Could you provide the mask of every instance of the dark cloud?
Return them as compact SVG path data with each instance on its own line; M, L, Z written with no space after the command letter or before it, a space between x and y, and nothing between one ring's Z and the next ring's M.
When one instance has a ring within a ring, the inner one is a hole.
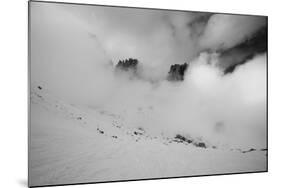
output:
M205 25L203 33L199 39L199 44L201 47L201 52L216 53L218 58L217 65L226 73L230 73L234 71L236 66L244 63L258 54L263 53L267 51L267 18L259 16L228 15L222 14L214 14L209 17L208 21Z
M267 20L266 17L256 16L232 15L224 14L215 14L210 18L204 31L204 33L200 39L200 46L204 49L219 50L228 49L239 44L245 40L249 38L261 28L267 24Z
M249 38L241 43L229 49L225 50L221 52L220 61L220 65L224 70L225 73L229 73L234 71L237 65L239 65L243 64L256 55L260 53L264 53L267 52L267 27L264 27L258 31Z

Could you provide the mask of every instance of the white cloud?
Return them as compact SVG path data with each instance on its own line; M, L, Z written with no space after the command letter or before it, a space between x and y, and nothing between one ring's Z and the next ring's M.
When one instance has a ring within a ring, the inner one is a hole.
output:
M262 27L266 25L266 17L253 16L233 15L219 14L215 14L209 20L203 35L200 40L200 45L204 48L208 48L216 50L219 49L225 49L230 48L244 41L246 38L251 36L255 32Z
M140 125L153 131L167 131L171 135L179 132L202 136L213 142L220 143L227 143L232 146L255 147L264 147L266 139L266 107L266 60L265 55L256 57L230 74L224 76L216 66L217 62L217 54L204 53L192 61L184 82L176 83L171 83L164 80L155 84L139 80L132 80L117 76L109 65L111 59L115 60L132 56L140 59L142 64L150 67L146 74L166 75L170 64L183 63L183 59L189 56L193 57L197 53L196 40L189 38L189 30L183 26L194 18L187 14L171 15L168 22L164 12L144 14L145 10L136 11L115 9L116 12L106 12L89 9L84 15L50 4L46 4L42 7L37 7L36 3L32 3L31 16L31 81L42 86L58 96L73 103L84 104L92 106L102 106L113 111L123 112L127 109L129 125L136 126ZM253 17L229 16L217 15L212 17L201 41L205 46L218 47L224 41L224 47L231 47L256 30L261 24ZM137 116L135 112L139 107L150 110L145 117ZM214 127L217 122L223 122L225 128L223 132L217 133Z

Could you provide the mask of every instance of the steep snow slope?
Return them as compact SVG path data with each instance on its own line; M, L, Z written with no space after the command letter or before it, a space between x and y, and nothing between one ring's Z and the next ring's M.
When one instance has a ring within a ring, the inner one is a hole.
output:
M135 129L125 125L126 121L126 117L123 113L117 114L101 109L96 109L68 104L51 95L45 88L34 86L31 89L31 110L30 143L29 160L30 164L29 175L31 181L30 186L92 182L153 178L229 173L260 171L265 171L267 168L267 157L266 150L255 150L243 151L218 148L213 146L203 147L197 147L196 141L189 143L180 139L171 138L160 135L153 135L142 129Z

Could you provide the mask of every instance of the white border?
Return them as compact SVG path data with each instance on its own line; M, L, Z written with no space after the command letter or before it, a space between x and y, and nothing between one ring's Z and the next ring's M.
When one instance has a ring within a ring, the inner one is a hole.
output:
M273 187L278 187L279 183L281 158L280 140L281 136L281 108L281 94L280 83L281 79L280 44L281 26L280 21L281 15L280 6L277 1L270 1L262 0L258 1L248 0L213 0L209 1L197 0L189 1L191 0L133 0L66 0L69 2L126 6L155 8L174 9L182 9L200 11L222 12L267 15L269 16L269 173L236 175L201 177L177 179L130 182L69 186L68 187L131 187L190 187L194 188L205 187L230 187ZM1 64L0 69L0 97L1 101L0 106L1 111L0 128L0 149L1 153L0 158L0 175L1 179L0 184L1 187L26 187L27 179L27 0L7 0L1 1L0 12L0 47L0 60Z

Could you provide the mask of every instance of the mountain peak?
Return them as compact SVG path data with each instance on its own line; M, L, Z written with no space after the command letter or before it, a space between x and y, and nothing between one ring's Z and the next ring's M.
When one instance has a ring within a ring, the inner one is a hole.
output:
M119 59L117 66L116 64L116 68L124 71L128 71L131 70L136 71L137 67L139 61L137 59L129 58L130 59L120 60Z
M189 66L189 64L185 63L183 64L177 64L171 65L170 70L168 73L168 78L166 78L170 81L182 81L184 80L184 76L185 72Z

